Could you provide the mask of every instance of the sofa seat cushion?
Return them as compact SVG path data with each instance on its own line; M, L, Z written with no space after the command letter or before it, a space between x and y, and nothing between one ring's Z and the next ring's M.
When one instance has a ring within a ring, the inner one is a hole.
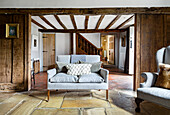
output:
M139 88L137 89L137 93L140 97L141 94L146 94L154 96L161 98L168 99L170 99L170 90L162 88L154 87L150 87L152 88Z
M69 75L65 73L58 73L55 75L51 78L50 77L50 82L53 83L68 83L77 82L78 81L78 77L77 76Z
M90 73L92 74L87 74L79 76L79 82L84 83L82 82L87 83L99 83L104 82L104 80L99 74L95 73Z

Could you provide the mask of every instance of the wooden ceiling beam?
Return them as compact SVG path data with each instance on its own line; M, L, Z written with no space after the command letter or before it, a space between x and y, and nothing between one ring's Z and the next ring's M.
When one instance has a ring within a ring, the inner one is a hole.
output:
M133 19L134 15L132 16L119 25L116 29L118 29L122 27L127 23L131 21Z
M54 15L54 16L60 25L65 29L68 29L66 27L57 15Z
M39 16L42 20L50 26L55 29L58 29L53 25L43 16Z
M39 29L40 32L48 32L63 33L100 33L115 32L123 32L127 30L123 29L119 30L115 29L107 29L109 30L103 29L97 29L99 30L91 29L76 29L78 30L74 29L66 29L68 30L60 29Z
M116 22L121 16L122 15L117 15L110 23L105 29L109 29L115 22L116 24Z
M76 23L74 17L74 15L70 15L71 20L75 30L76 29L77 29Z
M85 29L89 28L88 27L88 23L89 17L90 16L86 15L85 20Z
M136 7L129 7L123 8L124 7L120 8L0 8L0 14L5 14L3 13L11 14L9 13L22 14L28 14L28 13L32 15L33 16L47 15L115 15L120 14L118 15L134 14L138 13L139 14L170 14L170 7L140 7L142 8Z
M101 15L96 25L95 29L97 30L99 27L105 15Z
M46 28L42 25L33 19L31 19L31 22L40 27L43 29L48 29Z

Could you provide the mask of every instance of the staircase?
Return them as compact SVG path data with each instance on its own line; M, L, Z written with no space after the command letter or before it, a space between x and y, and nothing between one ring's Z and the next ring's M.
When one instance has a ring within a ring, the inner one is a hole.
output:
M94 55L100 55L101 57L102 49L103 48L98 48L89 41L84 37L78 33L76 35L76 53L79 54Z

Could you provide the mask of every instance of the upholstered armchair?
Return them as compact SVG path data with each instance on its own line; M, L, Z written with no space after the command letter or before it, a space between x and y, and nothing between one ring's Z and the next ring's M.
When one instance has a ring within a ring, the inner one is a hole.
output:
M157 87L155 85L158 75L159 71L160 71L159 68L159 63L161 63L170 64L170 46L162 48L161 49L157 51L156 56L157 68L157 72L153 73L149 72L145 72L140 75L144 78L145 78L145 82L144 83L140 83L140 88L137 89L137 99L136 97L135 101L137 105L136 112L140 112L140 103L144 100L152 102L163 106L169 109L170 109L170 90L168 89Z

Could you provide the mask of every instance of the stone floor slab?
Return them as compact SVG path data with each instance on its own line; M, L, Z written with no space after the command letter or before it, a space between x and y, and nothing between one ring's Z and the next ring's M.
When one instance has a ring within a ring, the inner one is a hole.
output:
M63 108L71 108L69 107L76 108L85 108L94 107L92 108L97 107L110 107L109 103L106 101L98 99L92 98L94 99L80 100L64 100L62 107Z
M49 101L48 102L44 101L37 107L39 108L60 108L62 104L63 100L63 97L53 96L51 96Z
M87 109L84 109L83 111L83 115L105 115L105 108L91 108Z
M116 107L112 108L106 108L106 115L133 115L133 114L120 108Z
M37 107L41 100L28 100L26 101L22 104L16 109L10 114L12 115L30 115L36 107Z
M80 115L80 110L78 109L37 109L31 114L34 115Z

